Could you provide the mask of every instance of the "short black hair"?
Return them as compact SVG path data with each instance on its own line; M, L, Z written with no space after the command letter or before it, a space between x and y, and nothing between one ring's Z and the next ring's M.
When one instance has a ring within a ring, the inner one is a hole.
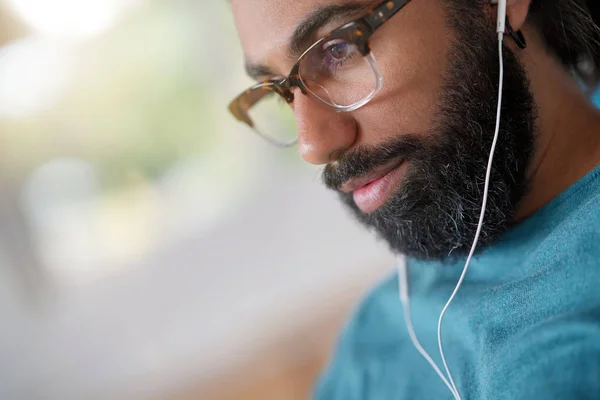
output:
M597 0L532 0L529 12L528 20L539 32L547 47L562 63L570 71L589 88L595 88L600 82L600 5Z

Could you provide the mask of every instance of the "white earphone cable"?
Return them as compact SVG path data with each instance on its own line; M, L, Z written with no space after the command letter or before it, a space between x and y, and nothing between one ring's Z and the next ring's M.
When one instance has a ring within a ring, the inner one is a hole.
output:
M401 302L403 306L405 323L412 343L419 352L429 363L448 388L456 400L461 400L460 394L452 377L452 375L444 354L441 331L443 318L446 312L456 295L461 286L476 248L483 224L487 203L491 175L491 171L495 150L499 135L500 125L504 75L503 54L503 32L499 32L498 36L500 72L499 73L499 86L497 112L495 131L488 161L480 216L474 240L461 275L453 292L444 307L439 317L437 330L439 351L447 374L448 380L444 375L438 366L424 349L417 338L412 322L408 289L408 279L406 265L404 260L398 259L399 287L399 293Z
M412 343L422 356L426 359L453 395L455 399L459 399L453 387L448 381L438 366L422 346L417 337L413 327L410 306L408 291L408 281L405 260L398 259L397 264L399 276L399 287L400 299L403 307L405 324L407 328Z
M497 112L496 124L495 131L487 167L481 212L478 225L473 243L461 275L453 292L443 309L440 315L438 323L438 344L442 360L450 382L454 390L453 393L458 400L461 400L459 392L452 377L451 371L447 364L443 349L441 330L443 318L446 312L456 295L461 286L476 248L483 224L487 203L491 172L495 150L499 134L500 127L504 69L503 62L503 31L498 36L500 72L499 75L499 86Z

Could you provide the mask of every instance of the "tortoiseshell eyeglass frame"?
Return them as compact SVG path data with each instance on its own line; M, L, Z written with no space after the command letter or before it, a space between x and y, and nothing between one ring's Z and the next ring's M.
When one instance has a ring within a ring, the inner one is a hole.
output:
M230 103L229 109L235 118L254 129L254 124L248 114L248 110L265 96L274 92L290 104L294 101L294 95L291 89L295 87L299 88L303 95L311 95L311 93L301 78L299 72L301 63L307 54L316 46L325 41L341 39L355 45L364 57L370 56L369 41L374 32L412 0L386 0L376 6L360 18L344 25L334 30L328 35L320 39L312 45L299 57L288 76L283 79L273 79L264 81L252 86L237 97ZM340 111L352 111L364 105L366 101L355 107L336 107L324 102L325 104ZM284 148L296 143L279 143L257 132L275 146ZM313 95L318 101L324 101Z

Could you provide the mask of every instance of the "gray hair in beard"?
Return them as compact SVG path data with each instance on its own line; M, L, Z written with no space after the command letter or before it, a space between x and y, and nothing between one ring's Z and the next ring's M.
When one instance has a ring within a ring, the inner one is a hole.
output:
M393 251L415 258L428 260L464 256L471 246L480 216L486 170L495 128L499 73L497 37L494 33L494 24L473 1L469 8L457 2L448 7L448 22L456 34L440 94L437 117L429 135L404 135L390 138L387 142L372 148L360 147L349 152L325 168L322 178L327 187L337 191L343 182L361 175L397 157L403 157L407 163L404 177L398 189L384 205L372 213L364 214L355 204L351 193L339 193L343 202L349 207L360 222L377 233L379 237L387 242ZM504 47L504 86L501 127L492 170L487 209L478 250L494 242L507 227L514 215L517 206L527 189L526 173L534 150L536 109L525 71L513 53Z

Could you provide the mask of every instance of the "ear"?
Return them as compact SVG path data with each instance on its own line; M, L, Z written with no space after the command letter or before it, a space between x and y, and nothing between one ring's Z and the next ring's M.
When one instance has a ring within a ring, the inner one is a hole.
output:
M527 19L531 2L531 0L507 0L507 16L510 23L514 31L518 31L522 29Z

